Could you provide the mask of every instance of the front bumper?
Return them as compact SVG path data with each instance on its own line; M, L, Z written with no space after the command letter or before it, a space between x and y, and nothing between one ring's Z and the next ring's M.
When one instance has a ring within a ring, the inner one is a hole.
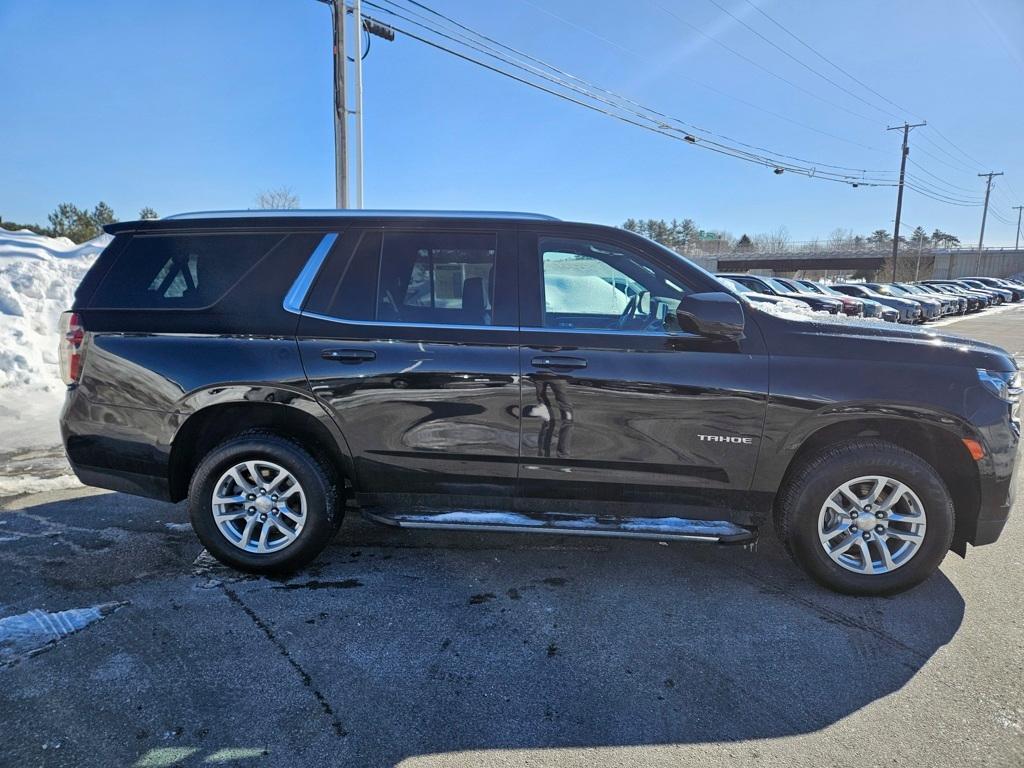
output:
M958 514L953 549L963 555L964 543L980 546L993 543L999 538L1009 516L1014 499L1014 480L1017 462L1020 427L1014 407L989 395L980 395L971 391L967 397L969 405L979 405L969 420L974 424L986 454L977 462L978 478L978 506L976 515Z

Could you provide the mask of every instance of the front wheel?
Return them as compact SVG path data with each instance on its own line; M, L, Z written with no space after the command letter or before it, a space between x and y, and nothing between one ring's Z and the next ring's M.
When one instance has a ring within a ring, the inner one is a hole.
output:
M269 432L251 431L226 441L205 455L194 473L189 490L189 508L192 525L201 543L221 562L244 571L269 574L286 573L299 568L314 559L330 541L341 522L342 510L337 501L337 485L330 467L295 441Z
M794 560L818 582L834 590L853 595L885 595L901 592L919 584L937 570L951 544L954 526L954 511L949 492L936 470L916 454L880 439L856 439L830 446L797 467L778 501L776 520L781 537Z

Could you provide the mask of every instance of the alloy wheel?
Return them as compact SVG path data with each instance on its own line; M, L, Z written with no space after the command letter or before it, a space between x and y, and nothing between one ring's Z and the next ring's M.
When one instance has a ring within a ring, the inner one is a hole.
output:
M212 513L219 532L236 547L250 553L267 554L282 550L298 539L306 520L307 506L305 491L292 473L278 464L263 460L249 460L236 464L223 473L215 486L212 499Z
M844 569L860 574L880 574L890 572L904 565L919 551L924 539L927 521L924 507L916 493L904 483L885 476L874 475L858 477L842 484L829 495L821 507L818 520L818 535L822 546L830 558Z

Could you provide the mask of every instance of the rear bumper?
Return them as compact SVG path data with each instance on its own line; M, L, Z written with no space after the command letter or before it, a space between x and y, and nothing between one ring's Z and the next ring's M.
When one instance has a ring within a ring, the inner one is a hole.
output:
M60 418L60 428L67 458L76 476L86 485L164 500L170 499L168 476L169 446L161 445L157 436L163 434L167 414L147 409L116 407L92 403L78 389L72 388L68 392Z

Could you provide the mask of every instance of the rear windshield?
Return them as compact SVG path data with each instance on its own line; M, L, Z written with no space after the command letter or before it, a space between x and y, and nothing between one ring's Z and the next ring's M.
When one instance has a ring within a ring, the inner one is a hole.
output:
M163 235L135 235L100 284L90 303L93 308L149 309L200 308L214 304L251 269L288 237L281 233L245 234L225 234Z

